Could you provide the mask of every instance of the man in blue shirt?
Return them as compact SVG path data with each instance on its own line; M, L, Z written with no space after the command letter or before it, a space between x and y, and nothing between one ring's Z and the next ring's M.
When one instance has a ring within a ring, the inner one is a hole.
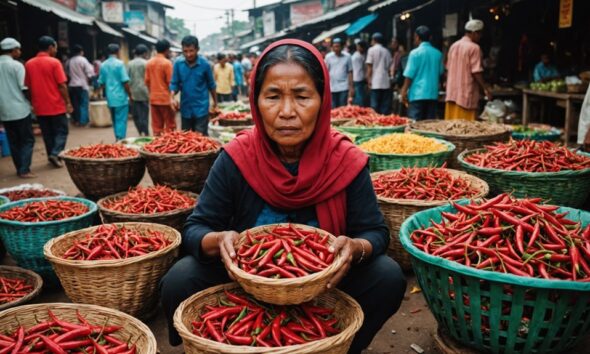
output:
M132 99L129 84L129 78L124 63L118 58L120 49L118 45L113 43L108 45L109 58L101 65L98 81L99 85L103 86L104 88L108 106L111 113L116 141L123 140L126 136L127 124L129 108L129 104Z
M407 64L403 74L405 78L401 93L402 102L408 107L407 117L417 120L434 119L437 117L437 108L440 77L444 71L441 52L437 49L433 47L429 41L431 36L429 28L425 26L420 26L415 30L414 40L416 48L410 52Z
M178 111L179 105L174 96L181 91L180 109L181 115L181 126L182 130L189 130L201 132L204 135L208 135L209 107L209 93L212 97L213 101L213 110L217 109L216 87L211 68L207 60L198 54L199 49L198 40L195 36L190 35L183 38L181 43L184 57L174 62L172 79L170 84L171 98L171 102Z
M234 86L232 90L232 93L234 101L238 101L238 97L241 93L243 96L242 88L244 80L243 74L243 70L241 62L241 55L236 56L232 55L232 62L234 73Z
M541 61L535 66L533 74L533 78L535 82L545 82L557 79L559 79L560 75L558 71L554 65L552 65L550 58L548 54L545 53L541 55Z

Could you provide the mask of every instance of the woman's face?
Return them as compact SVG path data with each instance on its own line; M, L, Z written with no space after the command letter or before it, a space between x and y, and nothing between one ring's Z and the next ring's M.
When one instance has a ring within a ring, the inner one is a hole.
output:
M282 148L292 149L297 148L303 148L304 143L310 138L314 131L322 101L313 80L303 67L294 63L281 63L273 66L267 70L260 92L257 103L267 135Z

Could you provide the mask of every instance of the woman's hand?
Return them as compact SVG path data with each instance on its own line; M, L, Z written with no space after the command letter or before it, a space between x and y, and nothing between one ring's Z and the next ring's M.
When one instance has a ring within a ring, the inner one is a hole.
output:
M366 254L370 247L371 247L369 242L363 239L355 239L345 236L339 236L329 250L336 255L339 255L343 258L344 262L343 266L339 269L329 282L327 286L330 289L335 288L347 273L351 267L353 262L361 258L363 251L363 246Z
M239 237L238 233L234 231L225 231L223 232L213 232L208 234L203 238L201 246L204 254L209 257L214 257L219 256L227 269L229 269L229 265L236 259L236 251L234 246ZM228 272L229 276L233 280L233 276Z

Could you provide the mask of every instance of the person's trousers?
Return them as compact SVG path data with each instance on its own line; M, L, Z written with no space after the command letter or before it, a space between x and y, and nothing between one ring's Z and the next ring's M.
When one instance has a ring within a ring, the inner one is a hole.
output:
M110 109L113 125L115 137L117 141L124 139L126 136L128 115L129 111L129 104L117 107L109 107Z
M332 108L334 108L343 106L347 105L347 101L349 90L344 90L346 91L332 92Z
M408 117L416 120L435 119L437 118L437 106L438 102L435 100L417 100L409 102L407 113Z
M238 86L232 86L232 97L233 101L238 101L239 90Z
M138 132L140 135L149 136L149 103L146 101L134 101L131 105L131 111L134 123Z
M368 104L368 92L367 85L366 81L358 81L360 82L355 82L353 83L354 87L354 93L353 104L359 106L366 107Z
M32 156L35 140L32 128L32 118L30 114L26 117L21 119L10 121L4 121L3 124L6 131L12 159L18 175L29 173L32 159Z
M355 337L349 352L355 354L359 353L370 344L373 338L384 324L399 308L403 299L406 287L406 281L402 271L398 264L387 256L381 255L364 264L353 266L338 286L338 288L351 296L359 303L363 310L365 318L362 326ZM180 303L195 293L217 285L231 282L224 265L220 262L208 263L201 263L190 255L182 258L170 269L160 282L161 301L168 324L170 345L177 345L181 344L181 339L173 325L173 315Z
M445 120L460 120L475 121L477 117L477 109L467 109L460 106L454 102L448 101L445 106Z
M387 115L391 114L392 102L392 89L372 89L370 95L370 102L371 108L373 108L377 113Z
M60 115L50 116L36 116L41 129L48 159L51 156L58 156L65 148L69 130L68 125L68 120L65 113Z
M221 102L231 102L233 101L232 94L222 94L218 93L217 95L217 99L218 103Z
M69 93L71 102L73 107L72 118L74 122L78 123L83 126L87 125L89 122L89 95L88 90L81 87L69 87Z
M168 132L175 131L176 129L175 110L169 105L155 105L151 104L152 122L152 131L154 136L158 136L163 133Z
M182 117L181 122L181 129L184 131L190 130L191 131L199 132L204 135L208 137L208 124L209 122L208 115L203 117L192 117L188 118L186 117Z

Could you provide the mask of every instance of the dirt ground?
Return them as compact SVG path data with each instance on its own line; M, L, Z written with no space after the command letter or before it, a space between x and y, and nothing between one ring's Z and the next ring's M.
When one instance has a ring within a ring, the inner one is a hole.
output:
M436 330L436 323L426 304L421 293L410 294L410 290L418 283L413 275L408 275L408 290L400 311L389 320L375 338L366 353L416 353L409 345L416 344L422 348L425 353L442 353L435 347L433 336ZM57 169L48 164L42 139L37 135L34 151L32 170L38 177L30 180L22 180L17 177L10 157L0 158L0 188L10 187L24 183L40 183L47 187L63 190L69 195L75 195L79 192L69 177L66 168ZM112 128L81 128L71 126L67 144L67 148L101 142L108 143L114 142L114 136ZM153 332L157 340L160 353L167 354L179 354L183 352L182 347L173 348L168 345L165 318L160 310L155 317L145 322ZM62 290L43 291L43 293L34 301L39 303L56 302L70 302ZM132 122L129 121L127 136L137 136L137 132ZM588 353L581 349L590 345L590 339L581 344L578 350L569 353ZM152 184L147 173L141 183L147 185ZM9 257L2 262L8 264L12 263Z

